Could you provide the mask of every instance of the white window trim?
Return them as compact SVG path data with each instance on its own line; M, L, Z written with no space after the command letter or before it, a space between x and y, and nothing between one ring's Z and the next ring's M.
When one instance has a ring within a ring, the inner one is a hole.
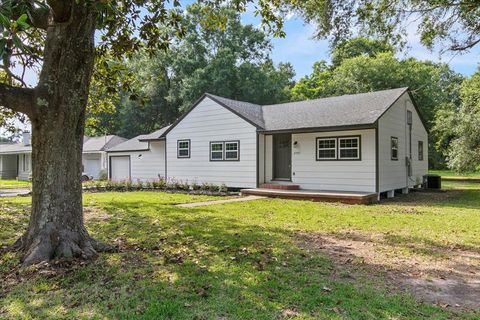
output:
M360 137L356 136L351 136L353 137L339 137L338 140L338 159L341 160L356 160L360 159ZM341 154L340 150L357 150L357 157L342 157ZM341 147L341 140L356 140L357 142L357 147Z
M211 141L209 151L210 153L209 158L210 156L210 161L215 161L213 162L220 161L239 161L240 159L240 141L238 140L232 140L228 141ZM226 155L227 151L226 148L226 144L236 144L238 149L234 150L230 150L227 152L236 152L237 156L234 158L227 158ZM217 159L213 159L212 154L213 153L220 153L220 149L216 151L212 150L212 145L218 145L222 145L222 157Z
M225 141L224 144L224 160L227 161L238 161L240 157L240 141L236 140L237 141ZM226 144L236 144L236 150L227 150ZM234 158L227 158L227 152L236 152L236 157Z
M177 140L177 158L190 158L190 155L191 143L190 139L183 139L181 140ZM180 143L186 143L184 142L188 143L188 147L186 148L182 148L180 147ZM188 155L180 155L180 151L186 150L188 151Z
M337 158L337 138L317 138L317 160L336 160ZM334 150L335 152L335 153L334 157L320 157L319 151L321 150ZM332 139L335 143L335 146L330 148L321 148L320 150L320 141L331 141Z
M216 142L210 142L210 161L223 161L224 159L224 148L225 150L224 142L220 142L214 141ZM220 150L213 150L213 145L221 145L222 147L222 149ZM221 158L216 158L214 159L212 155L213 153L217 153L215 154L221 153Z

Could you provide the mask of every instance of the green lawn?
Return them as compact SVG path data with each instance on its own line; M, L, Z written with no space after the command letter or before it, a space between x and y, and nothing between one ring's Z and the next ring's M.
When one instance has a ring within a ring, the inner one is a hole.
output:
M445 178L453 180L454 179L466 180L473 179L480 179L480 172L461 173L461 174L455 172L450 170L429 170L429 173L439 175Z
M44 268L39 274L30 269L22 270L17 267L17 256L10 252L0 253L0 305L0 318L15 319L93 318L98 319L280 319L288 317L299 319L477 319L480 313L447 309L419 302L412 297L367 277L351 281L347 274L340 278L331 276L337 272L336 264L326 255L299 245L298 233L319 233L341 235L353 232L365 236L380 234L399 250L395 254L413 254L434 260L439 249L459 247L480 251L480 184L448 182L447 187L459 189L444 199L440 195L431 199L422 194L410 196L402 200L367 206L356 206L281 200L263 200L184 209L172 206L178 203L203 201L214 197L179 195L145 192L85 194L87 229L98 239L119 245L120 253L101 255L96 261L83 265ZM29 198L0 199L0 244L11 244L28 222Z
M0 179L0 189L7 189L26 188L30 188L31 186L31 181L25 181L10 179Z

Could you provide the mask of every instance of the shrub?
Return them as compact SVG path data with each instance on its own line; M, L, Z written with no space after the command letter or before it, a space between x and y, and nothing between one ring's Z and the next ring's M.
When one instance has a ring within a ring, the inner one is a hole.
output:
M101 171L100 169L99 176L98 180L105 181L108 179L107 171L104 169L102 169Z

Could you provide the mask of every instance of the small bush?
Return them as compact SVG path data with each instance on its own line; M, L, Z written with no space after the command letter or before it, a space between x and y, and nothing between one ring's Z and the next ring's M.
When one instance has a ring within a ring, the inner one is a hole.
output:
M106 170L104 169L103 169L99 172L99 176L98 180L105 181L108 179L108 175Z

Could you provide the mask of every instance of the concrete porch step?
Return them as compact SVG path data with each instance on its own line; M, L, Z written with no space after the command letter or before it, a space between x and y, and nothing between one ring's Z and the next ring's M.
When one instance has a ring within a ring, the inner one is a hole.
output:
M300 189L299 185L291 184L275 184L271 183L269 184L262 184L260 187L260 188L265 189L284 190L298 190Z

